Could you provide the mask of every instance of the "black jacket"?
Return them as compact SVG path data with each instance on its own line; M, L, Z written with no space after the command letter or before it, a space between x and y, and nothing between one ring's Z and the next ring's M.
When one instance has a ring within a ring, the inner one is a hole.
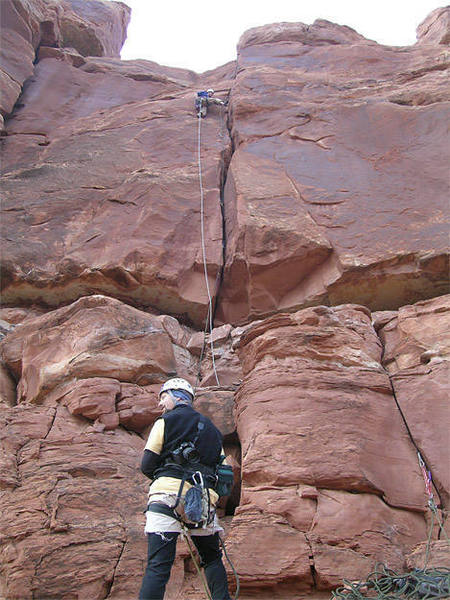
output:
M211 420L198 412L191 405L177 404L173 410L167 412L160 418L164 420L164 440L161 455L149 450L145 450L141 465L141 471L150 479L163 476L182 478L181 468L172 464L171 454L184 442L194 441L198 433L198 438L195 444L200 456L200 464L206 467L207 471L213 470L220 460L223 436ZM201 418L203 427L199 433L198 429L198 423Z

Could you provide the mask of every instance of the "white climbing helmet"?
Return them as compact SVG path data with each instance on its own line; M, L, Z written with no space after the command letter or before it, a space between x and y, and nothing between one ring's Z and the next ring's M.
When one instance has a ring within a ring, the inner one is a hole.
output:
M207 91L208 96L210 97L214 95L214 89L210 88Z
M188 392L191 396L193 400L195 395L194 390L190 383L186 380L181 378L172 378L164 383L160 390L159 395L160 397L163 392L171 390L182 390Z

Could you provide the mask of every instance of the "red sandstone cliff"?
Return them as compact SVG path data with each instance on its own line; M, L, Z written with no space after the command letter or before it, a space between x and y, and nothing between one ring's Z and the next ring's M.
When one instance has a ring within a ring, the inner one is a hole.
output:
M2 91L2 282L0 390L0 598L16 599L127 599L137 596L145 555L143 524L146 484L138 466L146 433L158 414L156 395L162 381L174 372L199 383L198 406L220 426L239 481L226 507L227 546L241 576L241 598L279 599L326 598L343 578L363 579L377 560L399 570L421 562L429 523L425 490L414 447L397 406L401 407L413 437L431 469L443 521L449 508L448 374L450 306L448 279L448 232L449 8L436 9L418 28L418 43L407 48L386 47L367 40L351 29L320 20L311 25L284 23L252 29L241 37L236 61L203 75L142 60L119 60L130 10L120 2L64 0L3 0L0 75ZM214 353L220 386L216 386L210 347L198 373L208 301L201 250L195 90L209 86L229 99L228 110L213 108L202 123L201 144L205 213L207 271L215 305ZM185 547L180 546L167 600L202 597ZM450 563L445 547L436 540L435 561Z

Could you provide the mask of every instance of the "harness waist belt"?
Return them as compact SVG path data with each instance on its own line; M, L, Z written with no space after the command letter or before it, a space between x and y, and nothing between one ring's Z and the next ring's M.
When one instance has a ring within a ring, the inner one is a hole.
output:
M196 529L204 527L204 522L202 521L198 523L185 523L174 509L162 503L153 502L147 505L147 511L165 515L173 518L182 523L189 529Z

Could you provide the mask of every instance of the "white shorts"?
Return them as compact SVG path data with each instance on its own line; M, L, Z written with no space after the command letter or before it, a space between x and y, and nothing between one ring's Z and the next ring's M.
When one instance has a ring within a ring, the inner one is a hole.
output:
M145 533L162 533L175 532L182 533L182 528L180 522L175 519L165 515L147 511L146 514L146 518ZM190 536L207 536L212 535L218 532L223 532L223 529L220 525L216 515L213 521L208 527L195 529L189 529Z
M162 514L149 511L146 511L146 516L145 533L160 533L175 532L182 533L182 528L181 523L176 519L167 515ZM213 521L207 527L195 529L189 529L190 536L207 536L212 535L218 532L220 533L224 531L220 524L216 514ZM176 499L176 495L159 493L149 496L149 502L157 502L165 504L171 507L175 504Z

